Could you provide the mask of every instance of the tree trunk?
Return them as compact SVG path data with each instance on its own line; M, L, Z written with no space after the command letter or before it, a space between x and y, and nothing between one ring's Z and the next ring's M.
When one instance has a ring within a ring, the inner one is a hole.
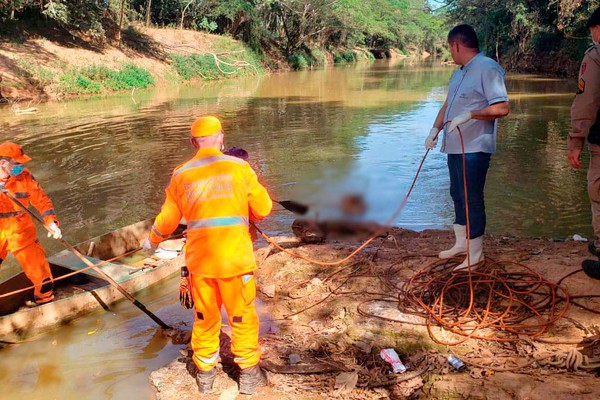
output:
M121 46L121 41L122 35L121 35L124 12L126 0L121 0L121 6L119 20L119 27L117 35L118 45L120 48Z
M496 61L499 63L500 62L499 57L499 41L497 37L496 40Z
M232 22L231 26L229 30L230 34L234 37L236 37L240 26L244 21L245 19L243 14L242 13L238 13Z
M14 20L15 9L14 6L14 1L11 1L10 18L12 20Z
M151 4L152 0L147 0L146 5L146 19L145 26L148 27L149 27L151 19Z
M185 14L188 8L194 1L195 0L190 0L187 4L183 9L181 14L180 25L180 29L183 29L184 20L185 16Z

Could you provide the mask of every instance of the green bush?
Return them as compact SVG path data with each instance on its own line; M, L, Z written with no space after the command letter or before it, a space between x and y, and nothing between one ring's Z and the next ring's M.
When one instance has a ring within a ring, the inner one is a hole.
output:
M177 72L183 80L189 80L200 77L204 79L218 79L224 75L218 68L213 57L210 55L195 54L191 55L180 55L174 54L169 56ZM227 65L222 71L229 72Z
M154 80L148 71L138 67L133 64L127 64L119 70L112 70L106 67L95 65L63 74L59 76L57 88L62 94L75 94L100 93L108 90L115 91L136 88L145 88L155 83Z
M374 61L375 59L374 55L369 51L365 50L363 51L358 51L354 54L356 54L356 61Z
M311 50L310 48L311 58L311 63L309 64L316 66L323 66L327 64L327 56L325 52L322 49L318 48L312 48Z
M296 53L289 56L288 57L288 61L293 69L299 70L308 68L309 64L309 63L304 55L300 53Z
M102 86L97 82L92 81L86 77L81 74L64 74L58 77L58 85L57 87L59 91L64 94L83 94L100 93L102 90Z
M154 80L148 70L140 68L133 64L128 64L118 71L111 71L108 77L102 82L104 86L112 90L119 90L137 88L145 88L154 84Z
M343 59L343 54L339 52L334 52L333 55L333 60L335 64L342 63L346 62L345 61L344 57Z
M342 53L342 57L345 62L351 63L356 61L356 56L353 50L347 50Z

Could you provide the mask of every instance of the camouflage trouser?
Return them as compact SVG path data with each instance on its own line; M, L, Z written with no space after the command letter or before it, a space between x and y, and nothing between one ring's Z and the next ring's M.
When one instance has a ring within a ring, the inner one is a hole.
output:
M590 154L590 163L588 173L588 192L592 210L592 224L594 231L597 246L600 242L600 145L589 144Z

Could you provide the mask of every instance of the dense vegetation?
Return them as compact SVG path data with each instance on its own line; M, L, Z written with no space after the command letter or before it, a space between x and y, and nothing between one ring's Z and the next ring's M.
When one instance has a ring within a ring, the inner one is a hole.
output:
M444 49L447 28L462 22L473 24L480 35L483 49L490 55L494 56L510 69L533 70L572 74L585 49L591 44L584 22L594 8L600 6L600 0L309 0L0 0L0 25L10 26L9 21L53 23L97 47L121 41L121 33L129 24L192 29L231 36L242 40L259 53L271 55L277 52L298 68L323 63L329 52L335 62L348 62L371 56L359 48L386 50L392 48L402 53L425 51L438 53ZM189 69L193 60L178 60Z
M279 49L288 57L307 56L314 59L311 49L351 49L355 47L382 48L395 47L402 51L425 49L431 51L436 43L440 44L442 22L432 14L427 0L185 0L0 0L0 19L5 20L47 19L55 21L73 34L82 35L102 46L113 39L112 34L116 27L116 37L120 37L119 29L134 21L148 25L194 29L220 34L227 34L244 41L255 49Z
M494 56L509 68L520 70L542 71L563 74L573 74L586 48L592 44L589 32L585 27L585 21L600 4L599 0L446 0L445 17L451 23L467 22L473 25L479 33L483 49L490 55Z

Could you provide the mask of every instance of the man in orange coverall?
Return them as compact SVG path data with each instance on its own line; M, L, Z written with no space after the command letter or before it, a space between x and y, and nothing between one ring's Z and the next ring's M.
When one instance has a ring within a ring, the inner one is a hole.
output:
M34 300L36 304L44 304L54 299L52 274L43 249L39 243L35 225L30 215L26 213L7 196L2 192L8 192L26 207L31 204L36 208L52 231L49 235L57 239L62 237L52 203L46 194L24 165L32 159L24 154L20 145L10 142L0 144L0 234L0 264L6 257L8 252L12 252L21 265L24 272L34 285Z
M199 370L196 378L200 392L207 393L211 391L217 374L216 366L219 355L219 336L221 324L220 305L224 305L232 331L232 351L240 370L239 392L245 394L254 394L258 387L267 383L264 374L259 367L260 351L258 343L259 323L254 304L256 289L253 272L257 269L249 229L249 223L263 218L271 212L272 202L266 190L258 181L255 173L246 161L223 154L223 133L219 119L213 116L203 116L196 120L191 127L191 145L198 150L192 159L176 167L166 191L166 199L159 214L156 218L150 236L143 244L144 250L151 252L176 229L183 216L187 222L186 262L191 277L195 314L191 343L194 354L193 359Z

